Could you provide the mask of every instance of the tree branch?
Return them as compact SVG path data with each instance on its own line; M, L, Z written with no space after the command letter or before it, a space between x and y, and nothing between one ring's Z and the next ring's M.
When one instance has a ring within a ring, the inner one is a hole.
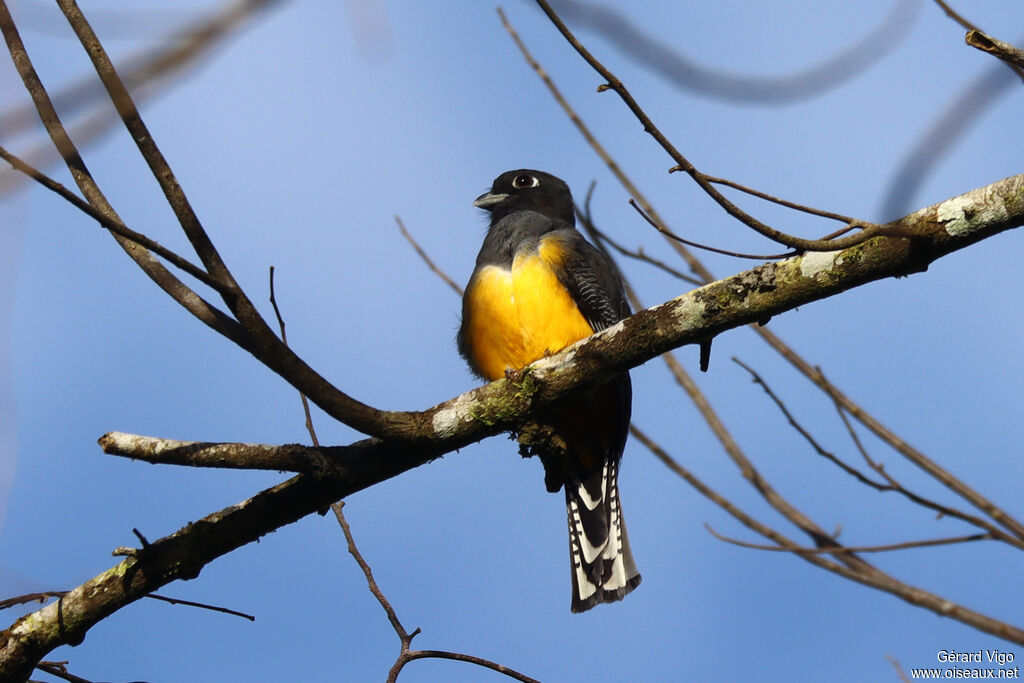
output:
M621 81L591 53L572 33L546 0L535 0L564 38L577 52L607 83L598 87L599 91L614 90L647 132L677 164L670 171L682 171L688 174L700 188L730 215L762 235L776 242L801 251L827 251L845 248L859 244L876 236L887 235L892 236L900 234L899 227L893 224L877 225L866 222L857 222L864 228L855 235L831 240L810 240L789 235L767 225L745 212L723 195L709 178L684 157L653 122Z
M948 617L1015 643L1024 644L1024 630L959 605L940 596L906 584L862 561L852 566L846 566L826 558L816 548L811 552L802 552L802 547L783 535L748 515L727 499L709 487L682 466L645 434L631 425L631 434L672 470L703 495L726 511L745 526L774 542L779 547L792 551L795 556L809 563L859 583L891 594L913 605L928 609L941 616ZM854 555L837 551L836 560L859 559ZM840 544L833 544L830 550L842 551Z
M28 675L32 666L57 645L78 642L92 625L120 608L175 579L193 578L211 560L315 511L325 511L332 502L472 442L515 426L535 410L586 384L596 383L680 345L701 342L710 336L882 278L924 270L932 260L1024 223L1024 175L1014 176L918 211L897 223L914 238L879 238L839 252L815 253L765 265L713 283L639 313L555 355L536 361L514 379L501 379L422 412L417 443L400 443L369 439L344 448L331 478L317 479L303 474L157 541L48 606L19 620L0 636L0 675ZM917 604L926 599L901 597Z
M761 266L714 283L637 314L561 352L530 365L515 379L501 379L422 412L424 426L417 443L364 440L339 450L329 479L300 475L155 542L46 607L21 619L0 635L0 676L30 671L35 662L58 645L78 642L90 627L109 614L173 580L192 578L210 561L273 530L313 512L326 510L332 502L477 440L515 426L539 406L549 404L573 390L633 367L679 345L700 342L709 336L880 278L924 269L934 259L1002 231L1024 224L1024 176L1015 176L921 210L899 221L902 227L916 236L912 239L879 238L840 252L811 254ZM867 577L862 572L843 567L831 570L896 594L907 601L937 610L938 598L917 589L898 593L889 578ZM970 624L1024 644L1024 634L1006 635L1004 624L979 616Z
M993 55L1017 69L1024 69L1024 50L1020 49L1009 43L994 38L976 29L972 29L965 35L965 42L972 47Z

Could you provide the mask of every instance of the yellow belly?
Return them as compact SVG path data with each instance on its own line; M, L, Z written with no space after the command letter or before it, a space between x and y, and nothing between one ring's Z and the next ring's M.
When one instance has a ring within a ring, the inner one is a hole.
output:
M476 364L488 380L494 380L504 376L506 369L517 369L592 334L593 330L580 312L568 291L558 280L554 269L561 267L563 251L557 241L551 238L542 241L537 252L516 256L510 271L494 266L487 266L478 271L472 282L466 334Z

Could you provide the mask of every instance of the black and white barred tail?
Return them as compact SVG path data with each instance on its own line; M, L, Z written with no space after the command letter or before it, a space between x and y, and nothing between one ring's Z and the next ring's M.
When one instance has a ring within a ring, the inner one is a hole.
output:
M622 515L617 484L618 464L616 459L607 459L600 470L583 480L573 479L565 484L566 502L567 506L573 591L570 611L577 613L591 609L597 604L621 600L642 581L633 559Z

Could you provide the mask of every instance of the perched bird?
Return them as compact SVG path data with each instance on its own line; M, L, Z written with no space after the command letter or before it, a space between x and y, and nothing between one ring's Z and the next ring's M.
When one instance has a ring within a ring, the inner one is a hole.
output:
M614 264L575 228L574 206L568 186L561 179L543 172L524 169L505 172L473 204L490 212L490 224L464 295L458 349L475 373L490 382L610 326L630 314L621 278ZM541 455L547 489L554 493L564 486L568 517L572 582L571 611L580 613L600 603L620 600L642 581L633 559L621 512L617 483L618 468L627 436L631 407L630 375L624 373L603 384L572 395L538 416L550 436L529 445L529 452Z

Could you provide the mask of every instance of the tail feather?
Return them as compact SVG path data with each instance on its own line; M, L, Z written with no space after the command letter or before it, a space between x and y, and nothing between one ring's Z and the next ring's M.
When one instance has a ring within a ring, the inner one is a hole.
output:
M617 462L609 458L600 470L583 481L574 479L565 485L569 532L573 593L571 607L572 612L582 612L602 603L621 600L640 583L641 577L633 560L622 516L617 485Z

